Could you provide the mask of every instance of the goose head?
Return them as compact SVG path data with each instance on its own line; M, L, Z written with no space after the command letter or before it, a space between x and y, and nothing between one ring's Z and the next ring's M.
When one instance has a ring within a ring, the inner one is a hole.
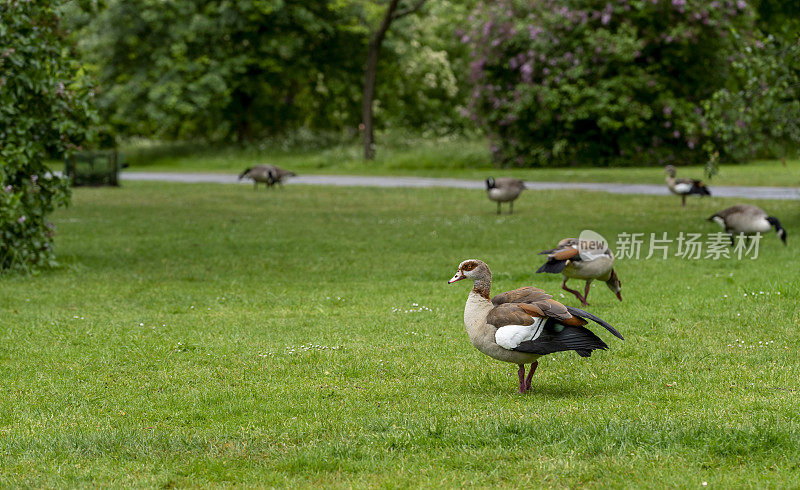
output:
M786 244L786 238L787 234L786 231L776 217L768 216L766 219L768 223L774 227L778 236L782 241L785 246Z
M490 177L485 180L486 184L487 190L494 188L495 188L495 179L492 177Z
M491 281L491 273L488 266L483 261L475 259L469 259L460 263L456 274L447 282L450 284L468 278L473 280L473 282L487 281Z
M676 168L672 165L669 165L665 166L665 174L671 177L675 177L676 173Z
M622 301L621 290L621 282L618 277L615 270L612 268L611 274L609 278L606 282L607 286L615 293L620 302Z

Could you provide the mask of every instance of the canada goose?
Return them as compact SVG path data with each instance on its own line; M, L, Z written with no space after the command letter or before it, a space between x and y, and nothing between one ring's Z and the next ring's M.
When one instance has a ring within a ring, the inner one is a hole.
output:
M738 204L725 209L712 215L708 220L715 222L724 228L726 232L730 234L732 246L734 243L734 234L741 234L748 235L763 232L768 232L773 226L776 233L786 246L787 234L778 219L772 216L768 216L766 212L757 206L746 204Z
M248 178L252 179L254 183L254 190L256 190L259 183L264 183L267 187L271 187L276 183L283 186L282 181L285 177L296 176L295 172L288 171L277 166L268 164L260 164L246 169L239 175L239 179Z
M538 365L538 358L551 353L573 350L583 357L589 357L594 349L607 349L607 345L585 326L588 318L604 327L617 337L624 340L621 334L605 321L583 310L566 306L552 299L551 295L540 289L532 287L525 287L499 294L490 300L491 274L489 267L482 261L472 259L461 262L455 275L449 280L450 284L465 279L472 279L473 287L466 302L464 313L464 323L471 342L481 352L497 360L518 364L519 392L523 393L531 388L531 379ZM530 372L525 377L525 364L531 364Z
M497 202L497 215L501 214L501 203L505 202L509 202L509 214L513 214L513 202L525 188L524 182L520 180L512 178L500 178L496 179L491 177L486 179L487 195L490 200Z
M671 192L682 197L682 206L685 206L686 196L692 194L700 196L709 196L711 195L710 191L702 181L694 179L675 179L676 169L673 165L667 165L665 168L666 182Z
M560 241L555 249L540 251L539 255L546 254L549 259L535 272L560 273L565 277L562 283L562 289L571 293L578 298L583 306L588 305L588 294L592 281L596 279L603 281L616 295L618 299L622 302L621 289L621 283L614 269L614 257L612 252L608 247L598 254L591 257L585 257L580 254L579 245L579 240L575 238L567 238ZM583 297L578 291L569 288L565 285L570 278L586 280Z

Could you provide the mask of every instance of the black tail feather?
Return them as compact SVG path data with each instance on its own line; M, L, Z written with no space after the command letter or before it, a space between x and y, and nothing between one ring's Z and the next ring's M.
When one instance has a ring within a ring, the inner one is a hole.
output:
M699 181L695 181L695 182L688 194L696 194L701 196L705 195L706 196L711 196L710 190L703 183Z
M579 326L557 325L554 321L547 325L538 339L531 341L522 342L515 350L542 355L565 351L573 350L583 357L589 357L592 351L597 349L608 350L608 345L588 328Z
M560 260L548 259L548 261L539 268L536 272L539 273L545 272L548 273L561 273L566 266L566 260Z
M569 306L565 306L571 315L586 319L591 320L607 329L610 332L619 339L624 340L624 338L616 329L606 322L598 317L592 314L580 309Z

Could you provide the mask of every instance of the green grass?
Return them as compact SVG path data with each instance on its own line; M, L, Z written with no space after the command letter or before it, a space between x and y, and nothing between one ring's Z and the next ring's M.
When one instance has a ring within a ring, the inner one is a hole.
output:
M761 202L790 231L788 248L773 234L763 237L758 260L619 260L625 302L619 303L603 284L591 290L589 310L614 324L628 339L623 342L596 328L611 348L585 359L568 352L542 358L529 395L517 395L516 368L485 357L469 344L461 318L468 285L447 283L461 259L482 258L494 269L493 292L537 284L573 306L575 299L559 297L559 276L533 274L542 259L535 253L588 227L613 240L619 232L717 232L704 218L733 201L717 198L692 201L683 209L674 197L609 196L603 193L527 192L517 202L514 215L497 217L483 192L439 189L383 189L295 186L259 193L242 186L130 183L118 189L76 189L71 208L56 212L58 254L64 266L36 276L0 276L0 487L151 486L452 487L700 487L800 487L800 351L799 283L796 262L800 221L795 202Z
M509 176L538 181L604 182L664 184L664 175L661 167L599 168L587 167L497 170L492 165L487 143L481 139L450 138L397 140L396 135L384 146L379 146L377 160L366 163L361 157L361 148L356 144L347 144L318 148L293 146L282 148L274 144L248 148L209 148L187 144L170 144L140 143L126 146L122 150L131 166L130 171L163 171L238 173L249 166L260 163L273 163L299 173L310 174L415 175L433 177L452 177L483 179L490 175ZM708 182L713 185L800 186L800 160L789 160L785 166L778 160L761 160L742 165L723 165L719 174ZM679 177L705 178L702 165L679 169Z

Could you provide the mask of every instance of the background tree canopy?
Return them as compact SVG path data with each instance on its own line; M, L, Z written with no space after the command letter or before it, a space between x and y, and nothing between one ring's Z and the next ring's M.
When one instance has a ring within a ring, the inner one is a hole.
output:
M488 131L496 161L510 165L623 164L655 164L706 161L709 151L720 151L727 156L744 157L742 149L766 150L754 147L747 119L759 120L759 128L771 122L770 111L784 99L797 101L796 93L786 92L797 77L797 58L777 76L775 59L756 27L757 12L745 1L623 0L613 2L590 0L529 2L510 0L482 4L471 16L471 26L462 39L472 46L471 80L473 84L471 107L474 120ZM756 86L760 89L749 97L742 94Z
M305 126L316 130L357 128L360 121L360 101L369 29L382 2L305 0L286 2L279 0L247 0L243 1L193 0L124 2L113 0L104 6L89 5L71 12L75 23L81 27L76 38L98 78L100 107L120 132L165 138L203 138L213 140L249 140ZM455 110L441 107L452 102L459 89L440 37L444 22L404 24L397 38L391 38L385 64L393 67L382 80L379 118L390 126L426 126L433 119L443 120L448 127L456 124ZM431 108L445 114L430 119Z
M487 134L497 165L644 165L702 162L718 151L723 160L739 160L759 156L782 156L799 146L800 134L797 124L800 6L775 0L660 0L476 1L429 1L419 16L408 16L391 27L382 49L375 105L376 127L436 134L477 130ZM289 133L299 128L358 135L367 43L389 0L260 0L90 1L68 2L67 17L72 22L87 71L97 79L99 108L121 136L218 141L245 141Z

